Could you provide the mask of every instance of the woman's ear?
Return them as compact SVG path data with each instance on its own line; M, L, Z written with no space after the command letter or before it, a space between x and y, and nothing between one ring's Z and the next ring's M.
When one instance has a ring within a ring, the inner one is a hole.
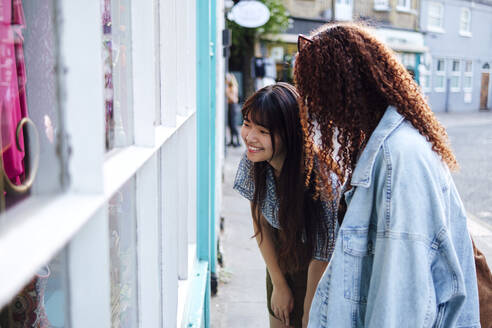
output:
M299 52L306 48L307 46L313 42L310 38L302 34L299 34L298 37L298 52Z

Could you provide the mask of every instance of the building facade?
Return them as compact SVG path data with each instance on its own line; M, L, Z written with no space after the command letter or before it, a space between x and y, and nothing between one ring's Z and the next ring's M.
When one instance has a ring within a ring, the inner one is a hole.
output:
M424 44L424 38L419 29L420 9L420 0L375 0L371 1L355 0L354 9L354 19L358 21L362 21L375 28L374 33L393 50L400 61L412 74L417 82L420 82L420 74L418 68L420 64L422 56L427 50Z
M0 128L0 262L0 327L209 327L210 276L215 270L215 233L220 204L224 130L223 125L224 64L220 36L224 25L223 2L219 0L99 0L77 1L46 0L34 1L8 0L0 2Z
M354 7L354 18L357 20L367 21L371 23L375 23L379 26L390 26L396 28L408 30L419 30L418 20L419 22L420 4L420 0L375 0L371 1L355 0Z
M263 50L263 55L274 58L277 64L277 79L291 82L292 64L295 56L298 34L308 34L318 27L332 20L334 10L335 21L360 21L367 25L373 30L374 34L393 49L396 55L403 64L414 76L418 83L420 78L420 72L418 68L421 62L422 55L427 52L427 48L424 44L423 34L419 31L420 0L376 0L372 1L354 0L335 0L331 1L321 0L285 0L284 4L292 16L292 25L285 33L271 37Z
M465 1L461 0L435 1L422 0L421 9L421 29L424 33L429 52L423 59L420 69L423 79L421 85L428 98L432 109L437 112L468 112L491 107L492 89L490 85L490 68L492 64L492 1Z

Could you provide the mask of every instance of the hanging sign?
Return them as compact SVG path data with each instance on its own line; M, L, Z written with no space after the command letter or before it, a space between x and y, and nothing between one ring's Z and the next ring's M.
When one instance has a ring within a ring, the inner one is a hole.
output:
M262 3L258 1L254 0L245 1L243 0L236 4L232 9L227 18L237 23L238 25L249 28L256 28L261 26L267 23L270 17L270 12L268 8Z

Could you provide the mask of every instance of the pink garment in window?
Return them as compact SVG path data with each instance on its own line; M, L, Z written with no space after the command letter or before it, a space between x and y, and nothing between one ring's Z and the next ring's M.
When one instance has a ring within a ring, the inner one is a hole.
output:
M27 105L25 89L26 83L26 75L24 58L23 53L23 42L22 29L25 25L24 15L21 0L0 0L0 115L2 155L3 159L4 167L8 177L15 183L20 183L24 173L24 152L18 150L16 143L16 132L17 126L21 119L27 116ZM21 131L19 138L20 145L24 148L24 139Z

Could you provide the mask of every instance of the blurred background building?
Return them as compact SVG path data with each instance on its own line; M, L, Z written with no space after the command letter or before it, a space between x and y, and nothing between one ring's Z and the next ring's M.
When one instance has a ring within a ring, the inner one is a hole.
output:
M490 86L490 67L492 63L492 1L488 0L468 1L463 0L441 1L435 1L421 0L421 17L419 27L424 34L424 41L429 50L425 55L419 68L423 77L421 85L434 111L475 111L479 109L487 109L491 107L492 88Z
M489 85L492 50L492 0L451 0L447 1L433 0L281 0L289 15L289 24L286 29L278 33L263 34L259 37L255 52L255 57L268 58L275 63L275 72L272 78L278 81L292 82L292 71L297 49L297 34L308 34L319 26L332 21L352 21L361 22L371 28L376 36L386 43L394 52L403 65L408 69L427 96L432 109L437 112L448 111L474 111L491 108L492 89ZM240 74L237 65L232 64L230 68Z

